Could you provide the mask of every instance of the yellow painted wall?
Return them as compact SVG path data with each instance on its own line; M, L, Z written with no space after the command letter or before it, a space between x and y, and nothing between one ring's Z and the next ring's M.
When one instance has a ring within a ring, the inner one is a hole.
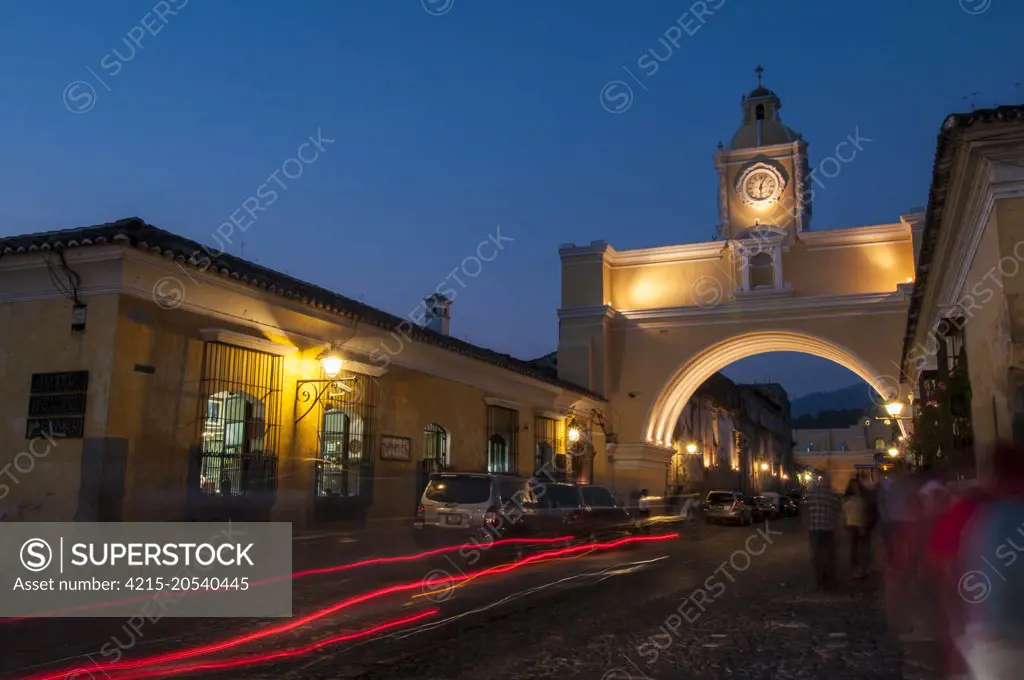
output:
M200 330L214 328L253 335L252 328L181 309L168 310L130 295L87 296L88 321L85 333L70 332L71 303L64 300L0 304L0 458L0 470L29 446L24 436L31 374L38 372L89 370L85 437L125 437L129 448L123 516L129 521L181 520L185 512L189 446L199 442L200 390L204 342ZM486 389L393 365L379 380L381 417L373 454L376 484L370 518L410 518L415 509L416 471L424 450L423 429L433 421L449 431L452 468L479 471L486 469ZM318 348L284 355L279 418L279 488L272 518L304 525L311 515L317 441L317 409L296 426L296 380L319 377ZM25 475L11 469L19 483L1 480L10 487L4 507L18 509L18 519L64 521L73 519L78 505L82 440L61 441ZM553 401L524 400L519 413L518 467L523 475L532 472L535 452L534 419L537 410L560 411ZM411 437L412 460L405 462L379 460L379 443L381 434ZM498 379L509 372L480 362L480 371ZM293 344L279 332L267 331L264 338L285 345ZM155 367L153 374L135 370L136 365ZM594 441L603 450L603 440Z
M838 295L861 294L895 291L898 285L912 281L914 274L914 264L912 242L904 241L837 248L810 248L805 241L796 241L783 256L783 280L801 295Z
M89 370L84 431L85 437L103 437L107 432L108 395L112 395L111 372L113 363L118 299L115 294L88 297L87 329L83 332L71 331L72 301L64 299L0 304L0 470L7 470L0 478L0 504L5 504L10 515L24 521L69 521L77 509L82 447L82 439L58 439L48 452L46 442L33 444L33 451L42 455L18 456L29 451L29 442L25 436L32 373Z

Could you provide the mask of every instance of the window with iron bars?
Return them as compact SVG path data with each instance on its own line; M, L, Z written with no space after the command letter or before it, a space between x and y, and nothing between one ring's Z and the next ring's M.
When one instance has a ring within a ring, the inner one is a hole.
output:
M535 452L534 472L544 470L556 477L572 477L571 463L572 458L566 454L565 441L561 435L565 425L552 418L537 416L534 427L536 454Z
M276 355L214 341L205 343L200 391L201 429L199 477L200 489L205 495L236 496L272 495L276 492L282 380L282 358Z
M515 473L517 469L518 435L519 426L518 421L518 411L498 406L487 406L487 451L486 468L488 472L497 473Z
M447 468L449 464L448 445L448 434L446 430L436 423L432 423L424 429L424 436L423 471L427 474L441 471Z
M329 386L321 399L321 412L319 436L320 448L316 466L315 493L318 498L335 499L356 499L368 497L372 491L373 455L376 440L377 392L375 383L368 375L348 374L334 386Z

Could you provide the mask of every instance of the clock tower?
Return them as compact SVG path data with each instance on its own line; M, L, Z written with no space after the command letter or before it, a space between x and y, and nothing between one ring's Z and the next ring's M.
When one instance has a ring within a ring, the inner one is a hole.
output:
M742 122L727 147L720 144L714 157L719 179L719 237L727 240L742 239L751 233L764 230L790 236L809 229L811 212L807 144L800 134L782 123L779 113L781 102L778 96L762 84L763 67L757 66L757 87L741 100Z

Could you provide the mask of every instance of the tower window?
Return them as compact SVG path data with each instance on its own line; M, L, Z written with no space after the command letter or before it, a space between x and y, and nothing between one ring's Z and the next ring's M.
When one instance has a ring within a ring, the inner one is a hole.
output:
M764 120L765 116L764 104L760 104L756 106L756 111L755 115L757 120Z

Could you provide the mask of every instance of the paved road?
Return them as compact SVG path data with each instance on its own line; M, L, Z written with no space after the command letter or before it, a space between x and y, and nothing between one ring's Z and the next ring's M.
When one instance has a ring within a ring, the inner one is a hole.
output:
M356 604L294 630L218 653L217 660L269 654L280 656L264 663L178 674L171 677L223 680L303 679L417 680L500 679L660 680L669 678L834 679L908 677L901 651L886 630L875 584L868 583L836 596L817 596L809 586L806 539L796 520L784 520L767 527L688 527L680 538L630 548L572 555L473 580L453 589L431 585L443 572L454 575L482 567L440 558L421 563L375 567L296 582L295 613L301 615L385 585L412 583L411 588ZM68 667L70 657L92 652L97 661L91 676L103 679L106 659L95 652L114 633L127 648L125 660L205 644L287 621L252 622L164 619L130 637L119 620L34 621L5 629L2 677L24 677L13 670L31 665L37 674L40 662L63 660L56 668ZM369 636L336 642L298 656L286 656L289 650L314 645L385 622L418 616L427 618Z

